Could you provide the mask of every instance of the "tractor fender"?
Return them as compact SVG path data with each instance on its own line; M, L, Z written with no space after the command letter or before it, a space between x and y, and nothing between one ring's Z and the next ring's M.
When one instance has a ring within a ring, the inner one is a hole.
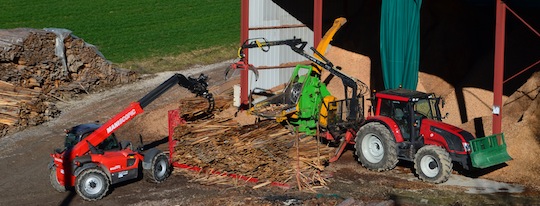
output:
M152 165L152 161L154 157L158 154L162 152L162 151L156 148L152 148L148 150L147 149L145 153L143 153L144 159L142 163L143 169L151 169Z
M83 171L90 168L99 168L106 173L106 174L110 181L112 177L110 172L108 168L103 167L103 166L93 162L91 162L89 163L84 164L81 166L76 168L74 171L73 175L76 177Z
M72 160L75 162L75 161L79 162L79 163L84 165L84 164L92 162L92 157L89 155L83 155L85 156L76 157Z
M398 143L405 141L400 131L399 127L395 121L388 117L382 116L369 116L363 124L364 125L370 122L379 122L386 126L390 131L393 135L397 144Z

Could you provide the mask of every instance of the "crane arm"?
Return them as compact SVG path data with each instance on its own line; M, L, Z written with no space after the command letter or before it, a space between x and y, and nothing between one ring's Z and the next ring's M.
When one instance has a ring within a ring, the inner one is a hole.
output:
M73 147L69 153L72 160L75 157L83 155L89 151L90 149L88 144L95 146L99 144L108 137L115 131L139 114L143 113L143 108L147 106L175 85L177 84L188 89L191 92L208 100L209 104L208 112L212 111L215 103L212 94L208 92L207 87L208 86L207 81L208 77L202 74L198 78L186 77L181 74L174 74L174 75L161 84L143 97L138 102L133 102L126 108L105 123L85 138L85 141L80 141Z

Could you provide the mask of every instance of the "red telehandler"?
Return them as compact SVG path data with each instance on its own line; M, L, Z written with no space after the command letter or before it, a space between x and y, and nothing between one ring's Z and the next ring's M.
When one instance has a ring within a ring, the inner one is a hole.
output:
M171 170L171 162L168 155L156 148L145 150L140 137L140 145L135 149L129 141L119 142L113 132L138 115L142 113L144 108L176 84L186 88L191 92L208 100L209 106L206 112L212 112L214 105L213 95L207 91L208 85L207 81L208 77L202 74L197 78L187 77L181 74L175 74L138 101L133 103L102 125L94 123L77 125L66 131L64 148L55 150L51 156L54 160L49 164L50 174L50 182L57 191L62 192L72 188L84 199L92 201L103 198L108 192L110 185L135 179L144 174L149 181L159 183L168 178Z

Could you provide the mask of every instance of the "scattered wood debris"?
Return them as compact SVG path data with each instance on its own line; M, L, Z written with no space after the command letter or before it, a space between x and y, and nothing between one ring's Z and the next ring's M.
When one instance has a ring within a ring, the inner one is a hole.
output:
M256 178L260 181L254 188L262 187L274 182L284 183L302 190L313 190L326 186L326 180L321 175L325 165L333 153L333 149L321 144L311 136L303 137L293 134L281 124L270 120L260 122L256 124L240 126L237 122L230 118L213 118L189 122L175 128L174 137L178 141L175 150L173 161L180 163L203 168L205 172L197 174L190 173L194 181L206 184L233 184L242 182L242 180L230 178L225 174L235 174L250 178ZM226 175L213 175L216 171Z

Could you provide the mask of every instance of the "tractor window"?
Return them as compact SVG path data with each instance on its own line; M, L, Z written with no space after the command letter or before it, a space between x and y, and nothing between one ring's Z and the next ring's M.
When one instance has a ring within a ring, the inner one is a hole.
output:
M394 101L390 100L383 99L381 102L380 115L390 117L395 120L405 120L408 116L409 111L407 106L407 102Z
M438 105L437 103L437 99L421 99L414 105L414 109L416 113L420 114L426 117L426 118L440 120L440 119L437 114Z
M110 136L97 146L98 149L106 151L111 150L115 150L120 149L120 145L119 145L117 140L114 134L114 133L110 135Z
M65 139L65 147L69 149L70 148L71 148L79 142L77 136L75 134L71 133L67 133Z
M381 116L391 117L393 115L392 112L393 110L392 101L385 99L384 98L381 102L380 108L380 112L379 110Z
M380 115L392 118L399 127L404 139L408 140L410 137L411 131L409 115L410 111L410 107L408 106L408 102L403 102L384 99L381 102Z

